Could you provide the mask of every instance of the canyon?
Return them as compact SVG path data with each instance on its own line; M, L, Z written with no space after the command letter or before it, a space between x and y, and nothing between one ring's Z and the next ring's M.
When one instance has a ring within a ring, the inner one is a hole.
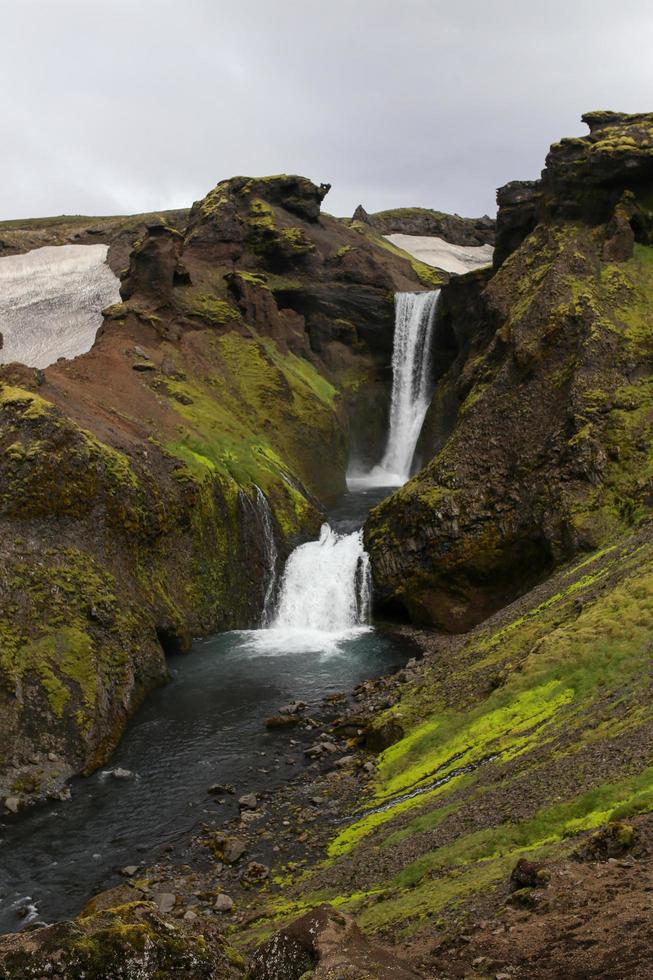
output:
M254 738L243 753L270 753L275 776L239 775L240 805L223 785L238 769L218 774L224 817L206 810L199 778L191 802L201 813L174 853L134 858L134 873L111 879L111 889L42 923L29 912L28 929L0 939L0 969L9 976L325 978L649 976L651 805L651 372L653 364L653 114L590 113L583 117L590 134L553 144L540 181L513 182L498 190L498 219L465 219L415 207L332 218L321 207L329 188L292 175L224 180L189 210L122 218L66 218L0 223L0 784L8 840L38 812L60 813L97 780L126 730L125 753L174 664L183 696L184 660L204 672L200 638L214 634L235 689L247 672L291 700L290 711L259 694L269 716L267 741ZM16 284L32 261L52 276L55 252L95 278L89 307L74 303L75 322L64 317L80 284L17 313ZM288 769L289 738L307 765L296 777ZM219 759L222 729L212 726L210 757ZM235 838L249 854L226 860L227 843ZM221 684L217 659L198 684ZM298 707L303 673L313 702Z

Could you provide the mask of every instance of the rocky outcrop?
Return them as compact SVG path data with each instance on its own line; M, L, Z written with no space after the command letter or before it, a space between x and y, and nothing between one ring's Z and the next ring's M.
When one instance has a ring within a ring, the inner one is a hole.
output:
M91 912L72 922L64 922L33 931L0 938L0 973L5 980L33 980L44 977L62 980L125 980L183 976L206 980L225 980L244 976L244 961L208 921L201 930L184 922L172 922L161 916L154 903L131 901L126 904Z
M117 275L127 267L131 250L136 242L146 234L148 227L160 224L181 229L186 226L189 210L176 210L122 217L108 217L64 216L50 218L14 219L0 222L0 256L20 254L40 247L73 244L85 245L94 244L105 244L109 246L107 260L112 271Z
M400 962L395 955L365 937L351 916L340 912L328 905L322 905L283 928L256 950L249 963L248 976L252 980L300 980L308 974L315 980L332 980L345 976L350 980L367 980L370 976L380 980L419 980L419 974Z
M479 246L485 244L495 244L495 220L486 215L480 218L468 218L424 208L397 208L370 214L359 204L352 217L352 222L362 222L372 227L381 235L403 234L417 236L434 236L456 245Z
M632 248L624 250L623 231L629 224L632 234L630 242L653 244L653 220L651 216L650 189L653 178L653 113L628 114L596 110L582 116L590 131L587 136L564 139L552 145L546 159L546 165L539 181L509 183L498 191L499 208L494 263L497 269L540 221L578 220L590 226L608 224L608 244L621 227L621 243L616 253L613 245L607 244L606 258L624 259L632 256Z
M650 513L651 375L653 348L649 305L653 284L653 263L650 242L653 132L649 116L589 114L590 136L553 146L540 185L511 185L499 192L498 245L501 266L487 284L468 276L443 289L443 312L435 343L447 347L448 370L439 378L425 437L437 454L413 480L372 512L366 531L380 605L419 622L457 631L466 629L530 587L570 555L602 546Z
M129 715L148 690L166 678L165 654L188 649L191 636L258 623L264 576L258 491L270 502L280 557L320 526L320 506L342 491L350 442L364 432L381 439L393 325L393 291L421 285L408 258L391 253L318 210L326 189L297 176L224 181L192 208L185 223L169 224L164 215L147 221L122 273L121 302L107 309L97 340L89 354L35 372L15 364L0 368L0 795L22 804L40 793L58 793L70 773L90 770L107 758Z

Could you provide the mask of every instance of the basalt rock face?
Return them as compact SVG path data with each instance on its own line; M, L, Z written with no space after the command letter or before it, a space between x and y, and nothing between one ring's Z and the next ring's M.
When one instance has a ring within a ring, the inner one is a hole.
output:
M402 234L420 236L434 236L456 245L478 246L495 243L495 220L486 215L479 218L468 218L424 208L398 208L369 214L360 204L352 216L352 222L362 222L369 225L382 235Z
M42 792L58 793L68 775L100 765L114 746L131 711L149 689L166 678L165 654L187 650L192 635L257 624L267 581L259 490L268 498L281 558L301 539L316 533L321 520L320 506L342 491L352 429L372 433L383 426L393 325L393 291L421 286L408 259L382 249L318 210L325 190L300 177L227 180L194 206L183 223L149 218L122 274L122 302L108 309L91 352L38 373L15 364L0 368L0 796L27 801Z
M581 117L591 130L587 136L564 139L552 145L540 180L527 182L515 181L498 190L499 207L494 265L498 268L540 221L577 220L591 226L606 224L606 258L624 259L632 255L632 245L635 241L645 244L653 244L653 223L650 197L653 180L653 113L629 114L596 110ZM614 236L620 236L621 242L615 245Z
M590 114L591 136L553 146L541 184L510 185L499 193L498 240L500 267L487 284L468 276L443 289L442 313L436 329L436 343L445 349L447 370L438 380L424 439L437 454L414 479L372 512L366 530L379 603L403 616L454 631L466 629L523 592L569 556L601 546L649 515L653 497L650 479L653 343L650 297L653 293L653 249L649 243L653 189L651 116Z

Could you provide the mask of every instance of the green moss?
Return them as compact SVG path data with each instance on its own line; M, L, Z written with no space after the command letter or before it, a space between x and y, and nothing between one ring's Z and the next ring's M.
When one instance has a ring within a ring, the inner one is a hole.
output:
M380 755L374 802L386 806L384 810L365 817L346 828L329 846L329 854L342 854L373 829L393 819L397 813L424 804L422 794L406 798L405 795L445 780L451 775L482 764L486 760L502 762L524 751L543 738L547 723L551 722L562 708L574 700L574 691L555 679L506 699L502 691L471 715L461 715L441 713L417 727L407 736ZM429 800L459 784L460 776L429 792Z
M180 292L178 299L179 305L187 314L199 317L211 324L222 326L240 320L241 316L239 310L226 300L210 294L196 291L191 288Z
M240 269L236 271L238 277L251 285L262 288L269 288L267 275L262 273L255 273Z
M283 245L285 250L294 255L299 256L308 254L315 251L315 245L308 239L303 231L300 227L290 227L282 229L279 233L280 240Z
M170 403L180 418L179 437L166 443L167 450L185 462L191 477L201 480L208 476L221 481L225 493L235 492L239 486L258 485L266 495L283 532L290 537L304 527L314 511L301 487L319 492L325 488L321 475L310 468L316 434L328 445L337 440L336 390L308 361L280 350L276 343L251 331L248 337L232 332L213 339L214 372L203 380L171 379L166 382L166 392L172 399Z

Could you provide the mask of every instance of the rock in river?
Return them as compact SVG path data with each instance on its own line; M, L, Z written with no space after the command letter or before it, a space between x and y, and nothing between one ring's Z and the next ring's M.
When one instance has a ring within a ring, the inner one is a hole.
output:
M257 798L255 794L251 793L250 794L246 794L240 797L238 801L239 808L242 810L255 810L257 807Z

